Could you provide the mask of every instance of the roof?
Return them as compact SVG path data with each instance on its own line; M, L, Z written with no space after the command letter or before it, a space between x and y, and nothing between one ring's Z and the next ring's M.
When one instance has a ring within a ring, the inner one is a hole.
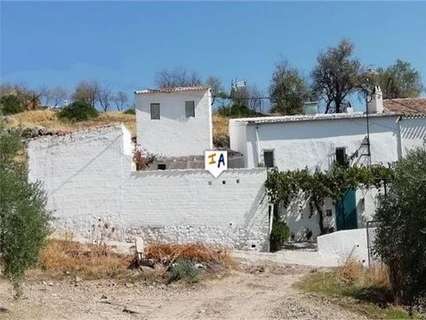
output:
M148 89L137 91L135 91L135 94L139 95L146 94L167 93L192 92L190 91L204 91L209 90L209 87L199 86L193 86L191 87L174 87L166 88L152 89Z
M383 102L385 112L395 112L405 114L426 114L426 97L421 97L417 98L408 98L388 99L384 99Z
M281 116L259 117L245 118L241 118L231 119L231 121L245 123L249 124L270 123L298 122L303 121L333 120L344 119L354 119L365 118L367 115L364 113L358 112L356 113L343 113L325 114L303 115ZM381 113L369 114L369 117L375 117L373 118L381 117L385 117L398 116L401 114L392 112L388 112L386 113Z

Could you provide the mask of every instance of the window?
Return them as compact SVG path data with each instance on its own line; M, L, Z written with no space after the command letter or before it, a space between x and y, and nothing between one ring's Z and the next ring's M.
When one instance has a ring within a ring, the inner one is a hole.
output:
M185 101L185 112L186 118L195 117L195 102L193 101Z
M268 168L274 167L274 154L273 150L266 150L263 152L264 162L265 166Z
M160 119L160 104L158 103L151 103L150 107L151 119L153 120Z
M348 165L348 161L346 153L346 148L344 147L340 147L336 148L336 163L341 166L346 166Z
M158 164L157 167L158 170L166 170L166 164Z

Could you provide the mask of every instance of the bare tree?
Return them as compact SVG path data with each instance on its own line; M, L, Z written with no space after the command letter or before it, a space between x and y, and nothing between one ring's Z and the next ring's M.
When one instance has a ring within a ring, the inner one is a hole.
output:
M73 94L72 95L72 100L75 101L82 101L92 106L93 107L95 107L98 97L100 89L100 84L96 81L89 81L85 80L78 83Z
M110 108L113 97L113 96L112 92L110 88L106 86L100 87L99 85L97 92L96 99L103 110L105 112L107 112Z
M226 94L224 88L220 79L214 76L209 76L205 82L205 85L211 88L212 90L213 95L220 97L222 97L226 96Z
M158 87L162 88L185 87L198 86L202 84L201 78L199 77L197 73L188 71L188 70L181 68L177 68L172 70L168 70L166 69L158 73L157 73L155 82Z
M122 91L118 91L117 94L112 97L112 101L114 104L117 110L120 111L124 109L128 101L128 97L126 93Z
M49 100L50 101L52 101L53 106L57 107L59 105L63 104L64 102L68 97L68 92L65 88L58 86L48 90Z
M317 64L312 72L313 86L313 91L326 102L326 108L325 113L328 113L332 108L336 113L343 112L343 107L345 103L345 99L352 93L356 92L360 86L360 77L362 70L361 64L358 59L352 57L354 47L352 43L346 40L342 40L336 48L330 48L324 53L320 53L317 59Z

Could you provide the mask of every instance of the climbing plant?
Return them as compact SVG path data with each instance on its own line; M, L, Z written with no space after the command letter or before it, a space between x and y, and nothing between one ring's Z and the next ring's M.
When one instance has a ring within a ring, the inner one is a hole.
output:
M323 171L317 170L313 172L307 169L291 171L283 171L273 170L268 173L268 177L265 185L267 189L268 195L272 203L281 203L284 207L288 207L292 201L301 196L310 201L315 208L319 215L319 225L321 233L324 233L323 217L323 208L325 198L330 198L336 202L342 199L344 195L348 190L356 188L360 186L367 187L375 186L376 188L383 186L384 183L392 181L393 175L393 169L379 165L369 166L360 166L348 167L336 165L327 171Z

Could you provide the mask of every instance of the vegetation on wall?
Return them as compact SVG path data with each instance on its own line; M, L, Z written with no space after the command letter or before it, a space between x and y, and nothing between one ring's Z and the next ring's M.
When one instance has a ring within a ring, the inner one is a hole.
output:
M372 186L381 187L384 181L390 181L393 176L393 170L386 167L377 165L373 166L361 166L347 167L335 165L328 171L323 171L317 170L313 172L307 169L291 171L283 171L273 170L268 173L266 184L268 195L272 203L282 203L284 207L288 207L292 201L301 196L310 201L319 214L319 226L322 234L325 232L323 221L323 207L325 198L330 198L336 202L342 199L347 190L353 189L361 186L368 187Z

